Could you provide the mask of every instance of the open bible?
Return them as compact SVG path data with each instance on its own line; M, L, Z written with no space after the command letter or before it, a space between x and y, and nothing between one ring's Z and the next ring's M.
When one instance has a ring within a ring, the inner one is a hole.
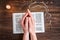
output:
M33 17L35 21L35 32L38 33L44 33L45 32L44 23L44 12L31 12L31 14ZM12 18L13 16L13 33L15 34L19 34L23 33L23 31L21 25L21 20L25 13L13 13Z

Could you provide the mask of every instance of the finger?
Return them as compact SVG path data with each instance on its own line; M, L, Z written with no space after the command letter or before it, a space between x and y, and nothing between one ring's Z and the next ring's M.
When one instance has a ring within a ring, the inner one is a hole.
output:
M29 15L29 16L33 18L29 9L27 9L27 11Z
M28 30L28 17L27 16L25 22L25 26Z
M25 13L25 15L23 16L21 24L22 24L22 27L24 27L24 21L28 14L29 13Z
M32 17L31 13L29 9L27 9L27 11L30 17Z
M27 9L27 12L31 13L29 9Z
M29 24L29 27L32 26L32 22L30 16L28 20Z
M31 18L32 23L34 24L34 19L29 9L27 9L28 13Z

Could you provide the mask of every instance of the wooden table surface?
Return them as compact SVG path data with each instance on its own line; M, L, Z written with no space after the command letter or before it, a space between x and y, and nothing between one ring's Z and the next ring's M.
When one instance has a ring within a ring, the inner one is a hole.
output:
M40 33L36 34L38 39L39 40L60 40L60 10L59 12L60 8L60 7L53 6L55 7L51 6L53 7L49 7L49 13L51 14L51 18L50 19L46 17L44 18L46 18L45 21L45 33ZM14 9L9 10L8 11L5 7L4 9L4 5L3 8L1 4L0 9L0 40L22 40L23 34L13 34L13 29L12 18L12 14L15 12L21 11L20 8L19 10L17 5L17 9L15 5L15 10L13 6L12 8ZM51 25L49 22L51 19ZM22 10L22 11L23 11L24 10Z

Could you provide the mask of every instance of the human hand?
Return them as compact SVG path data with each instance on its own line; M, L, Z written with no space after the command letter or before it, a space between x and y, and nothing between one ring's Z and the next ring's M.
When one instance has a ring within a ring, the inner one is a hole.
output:
M22 26L24 32L28 32L29 31L31 33L35 33L35 23L33 18L29 10L30 9L27 9L27 13L23 16L22 23L21 22ZM29 16L29 17L26 16L30 15ZM25 24L26 24L26 25L25 26ZM29 26L29 27L28 28L28 26Z
M35 21L32 15L31 16L31 11L30 13L29 9L27 9L29 17L28 18L29 27L29 31L32 35L33 32L34 35L35 31Z
M31 17L28 18L29 26L29 30L30 34L35 34L35 26L34 19L33 21Z
M37 40L37 38L35 32L35 25L34 20L28 8L26 15L25 13L25 15L22 20L22 24L21 22L24 33L23 40L28 40L29 38L28 37L28 33L27 35L28 31L30 34L31 40Z
M30 12L28 8L28 13L30 17L28 19L29 27L29 31L31 40L37 40L37 37L35 31L35 21Z
M28 33L28 16L27 18L28 13L26 13L23 17L21 22L22 28L24 32L24 33Z

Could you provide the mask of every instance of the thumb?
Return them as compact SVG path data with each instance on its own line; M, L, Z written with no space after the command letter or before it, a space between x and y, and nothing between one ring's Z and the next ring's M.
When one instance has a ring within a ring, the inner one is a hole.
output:
M32 22L30 17L29 16L28 23L29 21L29 26L32 26Z
M26 17L25 23L25 27L28 28L28 17Z

